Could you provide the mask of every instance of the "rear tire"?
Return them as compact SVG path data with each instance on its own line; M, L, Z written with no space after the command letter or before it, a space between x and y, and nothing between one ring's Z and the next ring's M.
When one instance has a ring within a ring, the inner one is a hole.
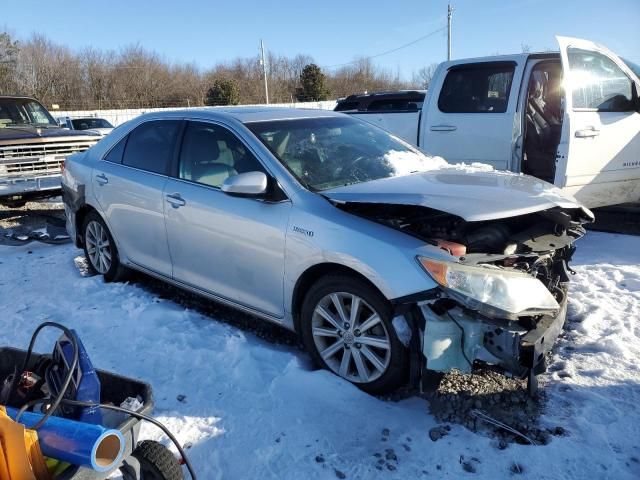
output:
M368 393L377 394L389 393L397 388L406 380L407 350L398 339L392 323L392 312L391 305L376 289L366 282L358 278L346 275L330 275L320 279L311 287L304 300L301 311L301 334L304 345L316 363L351 382Z
M115 282L125 279L129 270L120 263L117 248L114 240L105 222L96 211L92 211L87 214L83 224L82 235L84 253L90 270L94 274L101 274L106 282Z

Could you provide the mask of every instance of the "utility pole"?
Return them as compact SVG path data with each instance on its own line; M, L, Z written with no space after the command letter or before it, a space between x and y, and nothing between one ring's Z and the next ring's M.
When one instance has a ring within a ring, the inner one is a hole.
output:
M265 57L264 50L264 44L261 38L261 62L263 70L265 97L265 99L267 106L269 103L268 87L267 80L267 73Z
M448 11L447 15L448 23L448 30L447 28L448 36L447 57L447 61L451 61L451 31L452 19L453 7L452 9L450 2L448 5Z

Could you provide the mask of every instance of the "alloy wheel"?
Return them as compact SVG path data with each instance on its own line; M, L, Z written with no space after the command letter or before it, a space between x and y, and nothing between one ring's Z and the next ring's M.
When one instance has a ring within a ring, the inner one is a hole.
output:
M328 367L335 373L355 383L366 383L373 382L384 374L389 366L391 358L391 343L389 333L379 314L359 296L345 292L336 292L327 295L320 300L313 311L312 322L312 336L318 352Z
M98 221L92 220L87 225L85 233L86 250L92 265L97 272L104 275L108 272L111 267L112 261L112 251L108 235L104 227Z

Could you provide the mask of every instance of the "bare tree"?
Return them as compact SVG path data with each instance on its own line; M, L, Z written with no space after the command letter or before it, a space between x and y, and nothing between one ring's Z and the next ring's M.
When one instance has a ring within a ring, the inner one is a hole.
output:
M117 51L106 51L88 47L77 52L37 34L18 44L8 33L0 33L0 92L16 92L35 96L48 106L57 104L64 109L124 108L203 105L207 91L217 80L233 82L238 94L233 100L243 104L264 102L262 70L257 57L237 58L218 64L204 72L194 64L171 63L155 52L145 49L139 44L129 45ZM322 69L326 87L334 98L359 92L403 88L411 85L402 81L390 70L379 68L368 58L361 58L334 71ZM290 57L268 52L267 75L272 99L276 102L288 102L294 99L301 86L301 75L305 66L315 63L312 57L302 54Z
M430 84L432 80L438 65L437 63L433 63L429 65L421 68L413 75L413 83L419 88L424 89L428 89Z

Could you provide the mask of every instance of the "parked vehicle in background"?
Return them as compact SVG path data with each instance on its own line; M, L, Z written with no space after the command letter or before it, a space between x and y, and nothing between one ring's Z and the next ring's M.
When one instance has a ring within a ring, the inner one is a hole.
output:
M458 60L441 63L435 73L422 108L415 109L421 102L407 100L417 92L402 92L407 101L400 101L389 94L352 96L340 101L336 108L381 127L432 154L441 156L453 163L485 162L498 169L529 174L554 184L590 208L640 201L640 81L633 68L607 49L585 40L557 36L561 53L530 53Z
M46 109L35 99L22 96L0 96L0 204L11 206L20 206L30 199L52 197L60 195L61 191L60 177L62 164L68 155L86 150L96 143L100 137L95 134L77 131L71 131L61 128Z
M62 117L58 117L58 122L61 127L71 130L78 130L98 134L102 136L108 135L115 127L105 119L93 117L78 118Z
M121 279L129 267L297 331L315 362L370 392L387 392L406 380L408 371L419 373L423 367L442 372L456 368L466 372L482 361L518 375L534 377L544 369L544 353L550 349L564 324L567 303L568 265L575 248L572 243L584 234L583 224L594 220L591 212L540 179L506 172L464 169L428 156L377 127L339 113L317 110L235 108L191 110L149 113L127 122L89 151L69 157L63 176L64 200L69 234L84 251L91 268L109 281Z

